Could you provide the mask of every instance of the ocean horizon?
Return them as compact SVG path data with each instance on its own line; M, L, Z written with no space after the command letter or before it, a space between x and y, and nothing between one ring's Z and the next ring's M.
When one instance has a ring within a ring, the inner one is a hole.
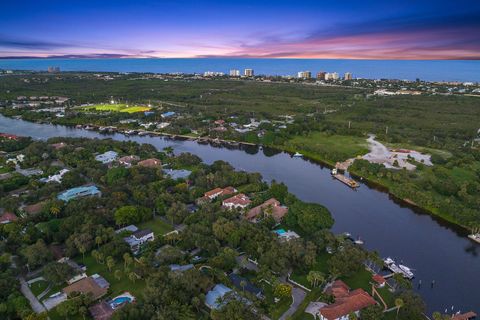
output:
M303 59L277 58L273 59L253 58L94 58L69 58L65 59L51 58L0 59L0 69L9 70L17 70L46 71L49 66L59 67L61 71L114 72L140 72L163 73L202 73L206 71L223 72L227 74L230 69L238 69L242 71L246 68L253 68L256 75L264 75L295 76L300 71L311 71L313 77L318 71L337 72L342 75L346 72L351 72L354 78L414 80L419 79L429 81L443 81L480 82L480 60L360 60L338 59Z

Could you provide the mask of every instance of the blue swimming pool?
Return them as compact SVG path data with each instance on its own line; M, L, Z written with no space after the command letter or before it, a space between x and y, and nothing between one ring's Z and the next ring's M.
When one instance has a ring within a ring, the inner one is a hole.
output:
M125 303L129 303L132 302L132 298L127 296L120 296L115 298L110 302L110 306L114 309L120 305Z
M283 229L279 229L274 231L279 235L281 235L287 232Z

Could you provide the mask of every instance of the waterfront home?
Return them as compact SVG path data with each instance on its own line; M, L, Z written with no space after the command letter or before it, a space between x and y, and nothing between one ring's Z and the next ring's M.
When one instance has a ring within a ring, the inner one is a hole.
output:
M0 133L0 138L3 138L9 140L13 140L15 141L19 139L19 137L15 135L11 134L4 133Z
M66 287L62 290L65 294L69 295L75 292L81 293L86 295L91 294L92 300L96 300L103 296L108 292L109 284L104 278L97 274L84 278Z
M238 289L242 291L248 292L253 295L260 299L264 298L262 290L253 284L247 279L242 277L237 274L233 273L231 273L228 277L234 286Z
M244 217L251 222L255 223L261 220L265 216L272 216L277 223L280 223L285 215L288 213L288 208L284 206L281 206L280 202L274 198L271 198L260 205L255 207L248 211L248 212Z
M137 165L139 166L151 168L161 168L162 166L162 164L160 160L155 158L151 158L138 162Z
M224 296L229 293L233 290L227 287L223 284L217 284L214 288L207 293L205 299L205 303L208 308L217 310L221 308L225 303L221 301Z
M125 237L124 240L130 247L132 253L137 254L140 250L141 246L145 243L150 241L154 241L155 237L153 231L149 229L141 229L143 230L138 230L132 233L129 237Z
M326 293L335 296L335 302L329 305L323 306L318 310L318 315L321 320L348 320L350 314L354 314L358 317L361 310L370 306L377 304L377 303L367 292L360 288L352 291L350 289L342 280L335 280L325 291Z
M250 205L251 201L248 196L242 193L240 193L230 198L223 200L222 205L223 208L230 209L244 209L246 208Z
M138 156L134 155L128 155L130 156L125 156L118 159L118 162L122 165L128 168L132 166L135 162L139 161L140 159Z
M10 212L7 211L0 215L0 224L6 224L17 221L18 219L18 218L14 213Z
M96 160L103 163L103 164L107 164L112 162L115 161L118 155L118 153L114 151L108 151L104 153L96 156L95 155L95 160Z
M101 196L101 191L94 185L90 186L83 186L70 189L63 192L56 197L60 200L67 201L78 198L89 196Z
M381 288L385 287L386 281L384 277L378 274L376 274L372 276L372 279L374 283L377 288Z
M210 200L212 200L220 196L224 196L232 194L238 191L233 187L229 186L230 187L222 188L216 188L207 192L204 193L204 197Z
M281 241L289 241L293 239L297 239L301 237L294 231L289 230L287 231L283 229L279 229L274 231L277 235Z

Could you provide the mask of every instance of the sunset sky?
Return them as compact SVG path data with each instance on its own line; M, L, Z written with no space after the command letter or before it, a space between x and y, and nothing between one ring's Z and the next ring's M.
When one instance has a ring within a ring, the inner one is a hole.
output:
M27 1L0 0L0 57L40 57L63 56L96 57L251 57L284 58L381 59L480 59L480 1L407 0L399 1L285 1L281 0L233 1L191 1L177 0L151 1L135 0L69 1L43 0Z

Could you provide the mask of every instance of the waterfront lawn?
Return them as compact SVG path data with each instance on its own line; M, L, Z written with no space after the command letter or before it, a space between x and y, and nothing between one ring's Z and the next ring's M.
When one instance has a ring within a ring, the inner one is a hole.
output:
M124 292L124 291L128 291L137 298L141 298L143 291L145 287L145 280L141 279L138 279L134 282L128 279L128 275L123 272L123 260L121 261L117 260L115 266L113 267L111 272L107 269L106 263L102 264L96 262L96 260L90 255L92 254L87 254L83 260L81 256L78 256L75 260L79 263L83 263L87 268L87 275L90 276L94 274L98 274L105 278L110 284L109 292L110 292L112 297ZM122 275L119 281L114 277L114 273L117 269L122 271ZM130 270L134 269L130 265Z
M290 278L296 282L308 288L312 287L311 286L309 282L307 280L307 276L310 270L311 271L319 271L323 273L326 277L328 274L328 265L327 263L331 255L326 252L323 252L317 256L317 258L316 262L311 269L306 271L307 272L301 272L298 270L296 270L291 274Z
M35 282L30 285L30 288L32 292L35 296L37 296L43 292L45 290L46 290L49 284L49 282L45 280L41 280Z
M162 236L167 233L174 230L174 229L171 225L164 221L159 218L154 218L154 219L144 222L138 225L139 230L140 229L144 229L148 228L152 230L153 231L155 236Z
M296 136L286 142L283 147L285 149L292 152L299 152L315 160L324 161L333 164L338 161L344 161L351 158L368 153L368 144L365 137L337 135L331 135L321 132L315 132L305 136Z

